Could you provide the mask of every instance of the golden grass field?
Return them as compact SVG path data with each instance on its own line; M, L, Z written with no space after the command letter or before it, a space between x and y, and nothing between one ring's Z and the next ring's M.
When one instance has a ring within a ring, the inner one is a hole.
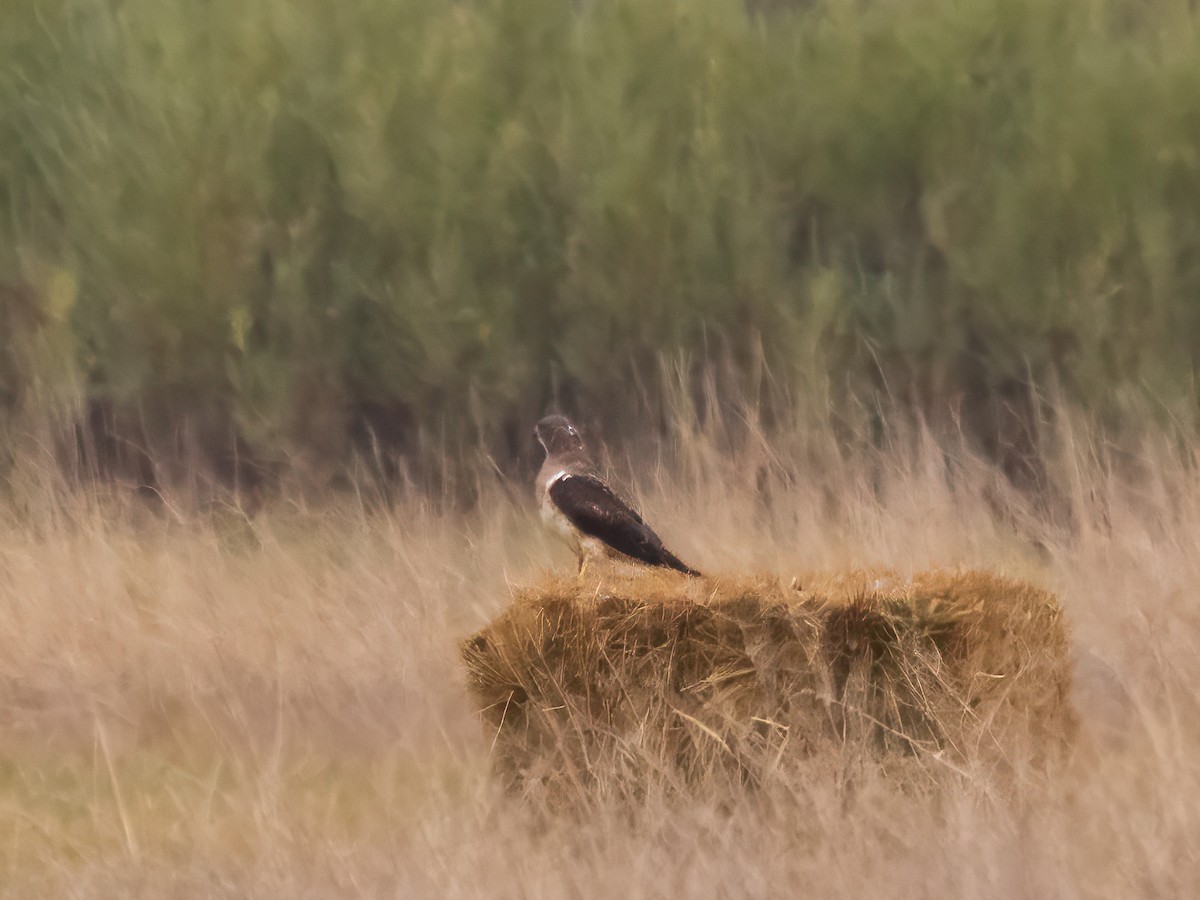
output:
M934 788L900 785L869 760L850 755L828 771L782 774L756 790L581 792L567 808L504 792L491 777L494 738L475 710L459 655L462 642L503 610L520 587L573 569L570 553L540 532L526 484L483 483L483 501L470 513L414 498L387 503L359 494L315 501L284 492L251 518L231 508L197 512L180 502L155 511L114 491L65 489L34 458L21 467L0 520L0 886L5 896L296 897L1112 897L1195 896L1200 880L1200 462L1183 443L1152 435L1116 458L1087 433L1061 428L1049 466L1063 486L1053 526L1006 488L1000 475L965 452L919 436L892 452L839 455L802 436L728 444L715 436L687 431L630 476L647 517L673 548L708 574L789 579L798 571L889 565L903 577L933 566L983 566L1042 586L1060 596L1075 648L1079 737L1061 766L1019 766L1002 782L968 762L940 775Z

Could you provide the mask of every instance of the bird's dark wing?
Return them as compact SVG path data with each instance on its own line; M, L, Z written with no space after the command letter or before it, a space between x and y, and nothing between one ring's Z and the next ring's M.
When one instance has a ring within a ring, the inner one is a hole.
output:
M611 491L600 479L586 475L568 475L560 478L549 487L549 494L552 501L574 526L587 535L597 538L618 551L650 565L663 566L694 575L700 574L684 564L664 547L661 540L639 515Z

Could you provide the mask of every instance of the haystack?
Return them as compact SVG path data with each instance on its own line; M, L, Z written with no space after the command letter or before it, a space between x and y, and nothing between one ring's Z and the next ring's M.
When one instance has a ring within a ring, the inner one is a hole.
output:
M593 786L615 780L683 785L720 775L756 782L768 773L849 749L882 758L903 757L954 767L973 761L999 767L1043 762L1057 755L1073 734L1068 641L1057 598L1027 583L983 571L937 570L903 579L892 571L863 571L803 576L788 584L772 578L691 579L656 573L587 581L556 579L517 592L511 607L462 646L470 684L494 743L496 766L510 782Z

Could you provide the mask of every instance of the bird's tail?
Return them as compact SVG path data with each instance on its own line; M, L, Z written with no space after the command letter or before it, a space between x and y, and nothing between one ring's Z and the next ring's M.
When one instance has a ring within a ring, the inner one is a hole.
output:
M664 548L662 551L662 560L660 564L664 566L692 577L700 577L701 573L685 564L678 558Z

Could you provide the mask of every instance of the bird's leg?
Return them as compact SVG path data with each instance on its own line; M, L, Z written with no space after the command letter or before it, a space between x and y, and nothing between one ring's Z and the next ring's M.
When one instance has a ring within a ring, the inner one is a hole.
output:
M572 544L578 560L577 580L582 581L586 573L589 556L587 549L580 535L574 535Z

